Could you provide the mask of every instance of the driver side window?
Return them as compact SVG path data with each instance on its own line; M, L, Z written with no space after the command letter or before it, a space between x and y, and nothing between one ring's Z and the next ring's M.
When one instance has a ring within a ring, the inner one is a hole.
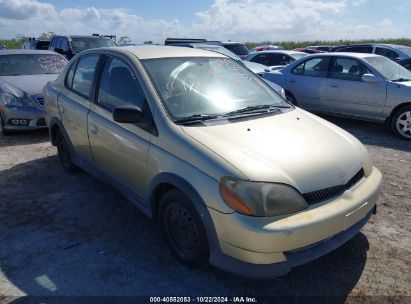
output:
M133 72L125 62L117 58L109 57L106 62L102 74L98 94L97 103L102 107L110 111L119 106L133 105L138 107L142 111L145 100L145 96L139 83Z

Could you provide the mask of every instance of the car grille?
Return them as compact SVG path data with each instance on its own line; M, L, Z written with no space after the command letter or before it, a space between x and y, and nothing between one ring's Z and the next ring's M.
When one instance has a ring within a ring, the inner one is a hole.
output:
M328 200L332 198L340 195L347 190L351 188L359 182L364 176L364 172L362 168L345 184L335 186L303 194L304 199L306 200L309 205L317 203Z
M36 95L32 97L34 97L34 98L41 107L44 107L44 100L43 95Z

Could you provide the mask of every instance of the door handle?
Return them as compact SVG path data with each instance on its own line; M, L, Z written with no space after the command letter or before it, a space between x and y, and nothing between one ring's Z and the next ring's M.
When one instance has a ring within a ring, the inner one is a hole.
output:
M338 85L333 83L329 85L332 87L335 88L339 87L338 86Z
M295 80L289 80L289 82L294 83L297 81Z
M97 126L93 125L91 127L91 132L95 135L97 135L99 132L99 130Z

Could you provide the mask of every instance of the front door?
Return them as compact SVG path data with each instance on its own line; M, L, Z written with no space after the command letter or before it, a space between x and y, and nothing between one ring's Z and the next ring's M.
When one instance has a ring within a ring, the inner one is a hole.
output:
M92 105L88 120L88 130L91 150L96 167L108 175L118 183L137 194L137 200L144 199L146 190L148 186L147 167L147 161L151 135L144 127L145 119L142 124L120 123L115 122L112 117L113 108L120 106L133 105L141 109L147 118L150 114L144 94L135 73L124 60L116 57L107 56L105 61L96 95L96 102Z
M386 82L382 80L377 83L368 83L361 80L362 74L372 74L364 64L355 58L339 57L335 57L332 63L331 71L327 87L326 98L322 101L324 109L328 112L334 113L346 116L371 119L379 119L384 108L386 99Z

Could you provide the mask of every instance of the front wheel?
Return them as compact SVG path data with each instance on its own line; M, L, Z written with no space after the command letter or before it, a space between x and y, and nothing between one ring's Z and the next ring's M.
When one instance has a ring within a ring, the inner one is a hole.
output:
M391 123L391 127L394 133L395 133L405 139L411 140L411 106L406 106L401 108L393 115Z
M207 262L209 255L209 247L205 230L202 221L193 204L184 194L177 190L173 189L166 193L161 199L159 209L159 215L162 233L169 248L174 255L183 263L193 266L199 266Z
M0 113L0 132L5 136L11 135L10 134L10 132L5 129L4 125L4 121L2 116Z

